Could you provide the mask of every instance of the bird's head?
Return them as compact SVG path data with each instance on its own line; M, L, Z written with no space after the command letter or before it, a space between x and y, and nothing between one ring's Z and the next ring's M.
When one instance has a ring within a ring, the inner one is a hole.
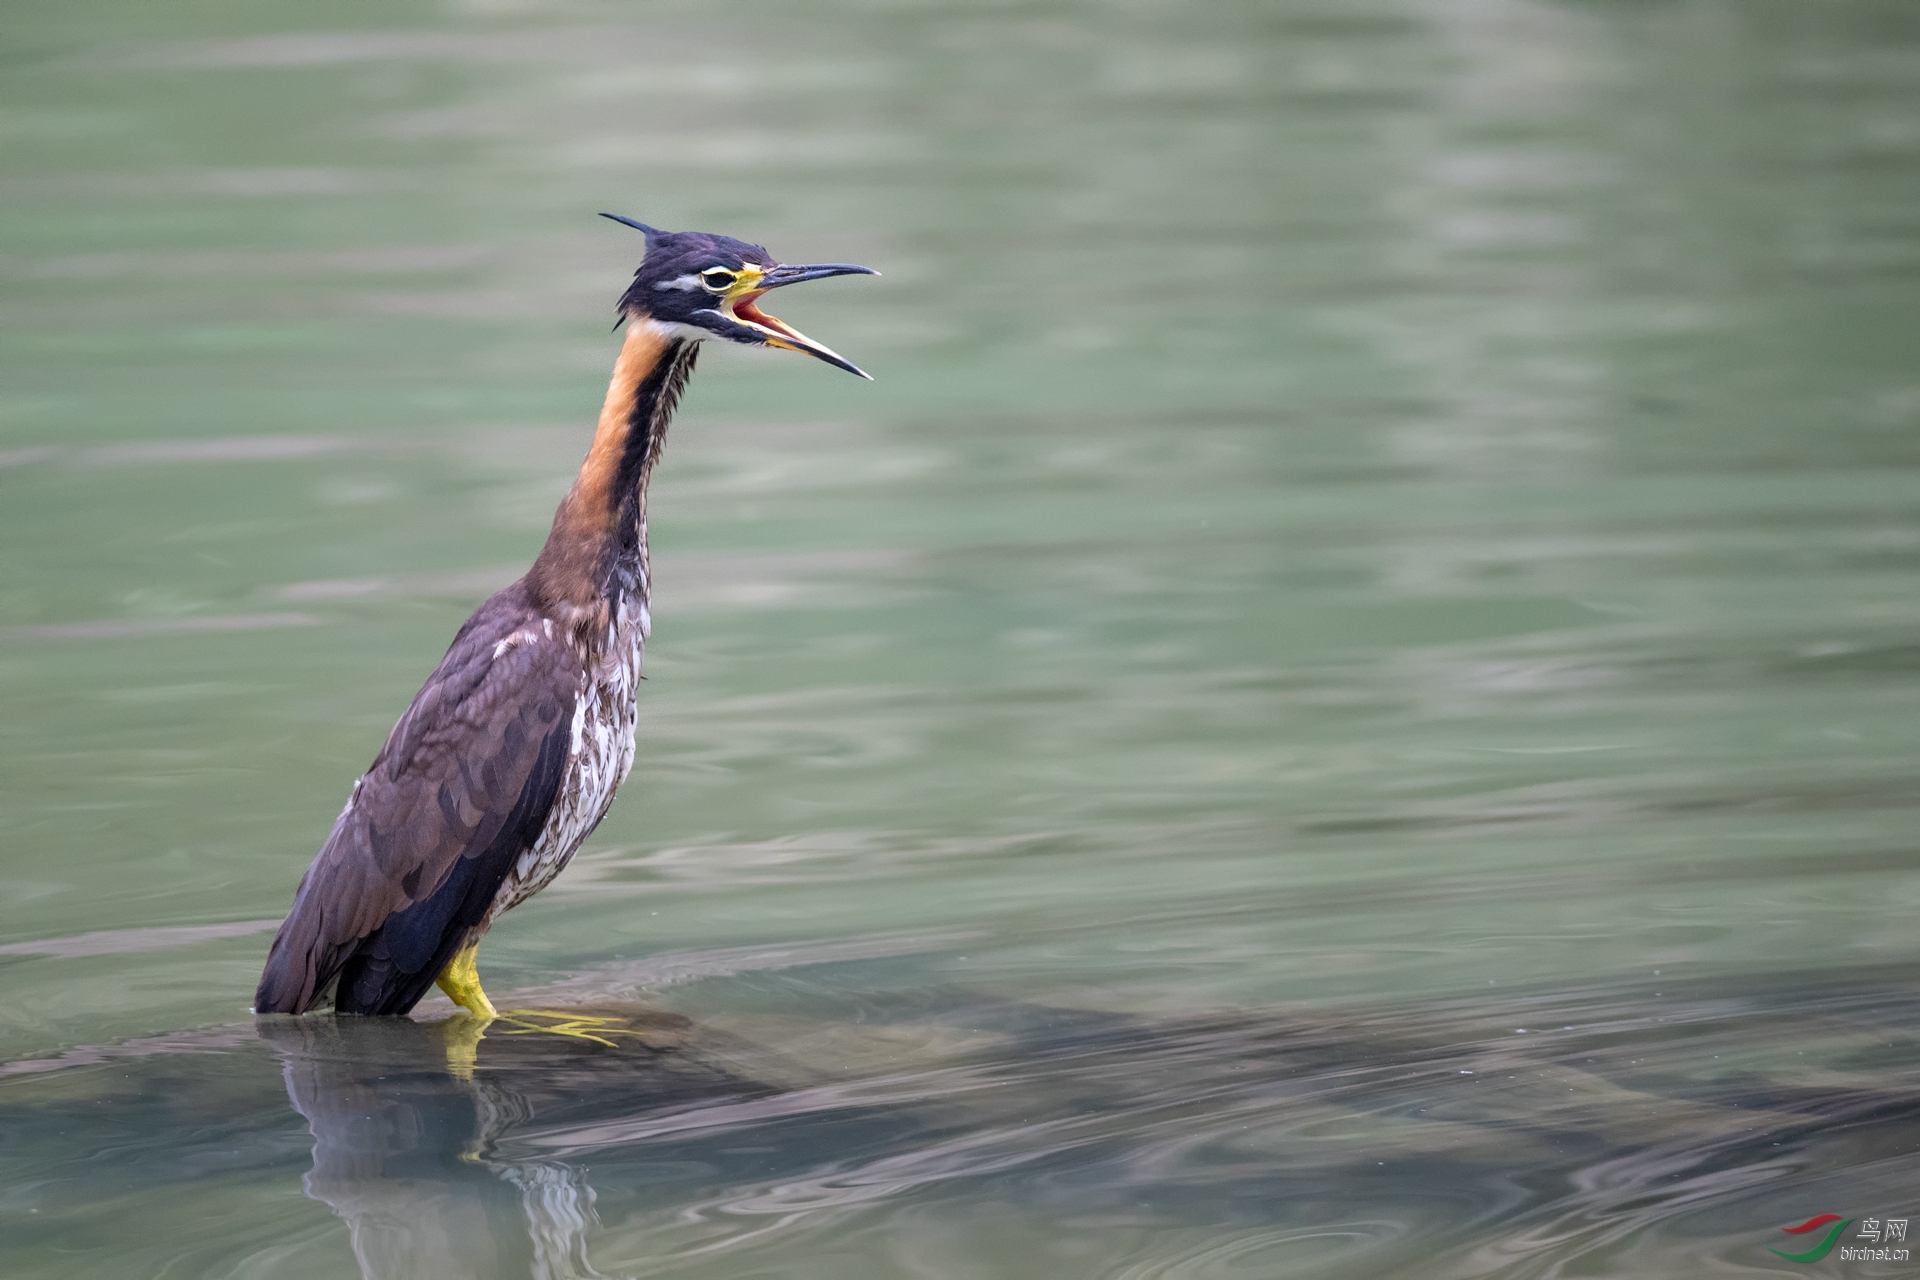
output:
M765 248L726 236L695 232L665 232L616 214L601 215L644 232L648 243L645 257L619 304L622 315L667 327L678 337L695 340L713 337L748 345L761 345L802 352L871 381L870 376L843 357L758 308L756 301L771 289L841 274L880 274L869 267L843 263L789 265L778 263Z

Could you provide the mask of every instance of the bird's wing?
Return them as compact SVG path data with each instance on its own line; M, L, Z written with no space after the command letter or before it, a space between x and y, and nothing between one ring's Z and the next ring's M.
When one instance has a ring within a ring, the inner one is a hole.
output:
M276 938L255 1000L257 1012L305 1012L338 980L336 1007L352 1012L403 1012L422 996L470 927L481 921L499 885L545 824L564 771L582 670L570 645L554 639L514 585L487 602L466 625L399 722L346 806L297 891L293 909Z

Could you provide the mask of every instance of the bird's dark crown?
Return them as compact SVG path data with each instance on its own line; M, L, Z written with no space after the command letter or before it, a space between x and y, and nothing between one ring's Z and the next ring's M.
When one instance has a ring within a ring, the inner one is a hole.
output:
M664 322L687 322L694 311L712 309L734 284L743 268L750 264L768 272L778 263L765 247L722 235L697 232L655 232L648 235L646 255L619 304L623 313L640 312Z

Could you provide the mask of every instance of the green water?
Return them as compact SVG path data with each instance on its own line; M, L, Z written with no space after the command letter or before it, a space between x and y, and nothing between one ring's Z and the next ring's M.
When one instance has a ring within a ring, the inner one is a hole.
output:
M1801 1274L1806 1218L1920 1218L1920 849L1920 592L1920 18L1905 0L1171 4L58 3L11 2L0 29L0 1181L0 1272L9 1277L1097 1277L1105 1279ZM885 271L794 290L779 314L876 373L870 385L790 354L709 350L654 482L655 627L634 777L565 877L492 933L481 966L496 999L608 1009L647 1033L624 1048L489 1035L470 1080L448 1072L437 996L411 1022L254 1022L246 1008L273 923L357 775L470 608L528 563L588 438L613 355L612 310L640 244L599 209ZM1832 1254L1822 1273L1908 1274Z

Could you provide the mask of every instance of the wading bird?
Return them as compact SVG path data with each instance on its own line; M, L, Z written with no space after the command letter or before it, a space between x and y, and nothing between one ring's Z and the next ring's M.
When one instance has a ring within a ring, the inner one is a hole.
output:
M482 1021L499 1016L480 983L474 962L479 942L498 916L549 884L600 820L633 763L641 650L649 630L648 485L670 417L706 338L798 351L865 378L856 366L757 307L768 290L838 275L879 273L853 264L779 265L763 247L720 235L666 232L608 213L646 235L645 257L618 306L628 328L591 446L529 573L487 600L466 622L352 794L303 880L270 952L255 998L256 1012L301 1013L326 1004L343 1013L404 1014L436 985Z

